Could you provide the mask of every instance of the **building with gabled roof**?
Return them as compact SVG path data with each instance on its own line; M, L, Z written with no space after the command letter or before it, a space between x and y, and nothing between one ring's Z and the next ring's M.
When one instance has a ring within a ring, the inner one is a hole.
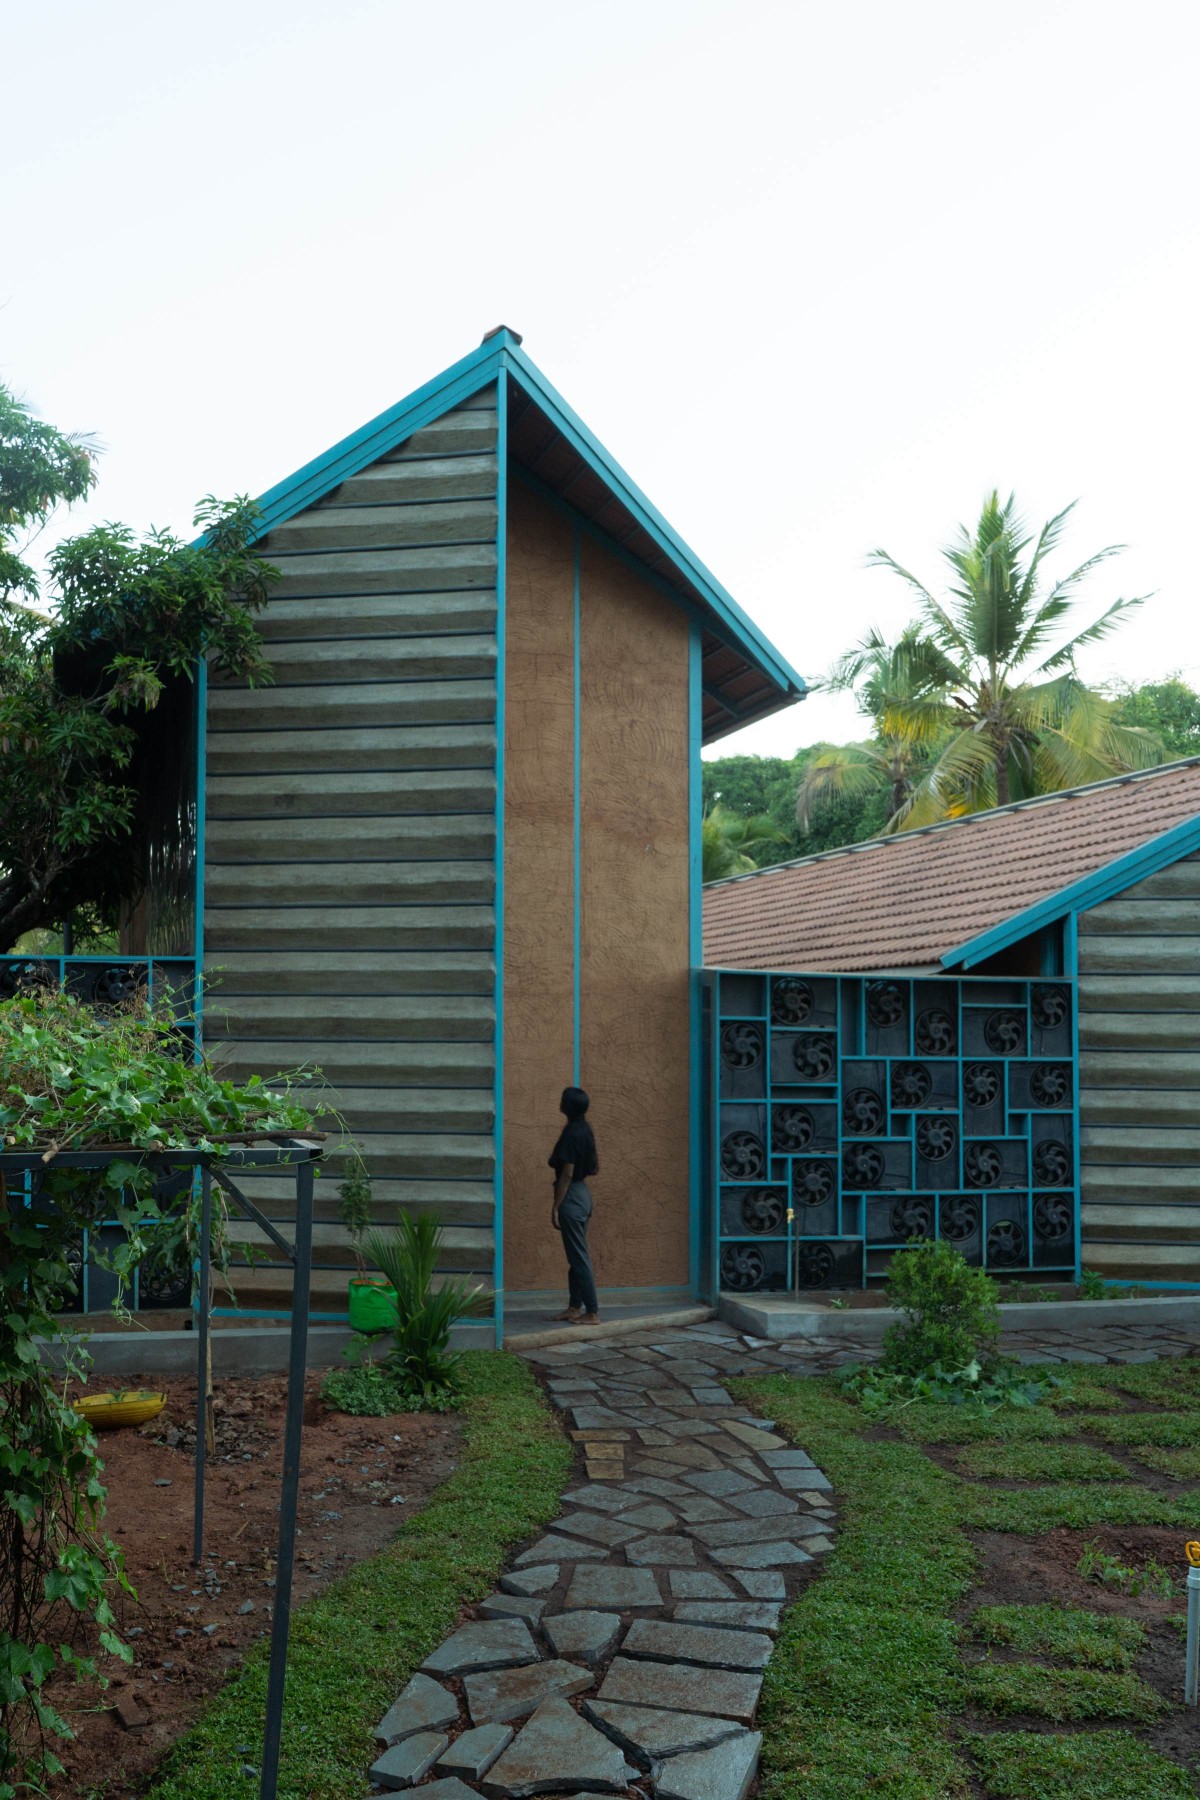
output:
M827 1090L795 1084L820 1037L837 1059L836 1119L840 1215L797 1214L838 1241L862 1241L868 1278L886 1267L885 1246L944 1226L949 1236L971 1224L978 1257L999 1272L1097 1269L1114 1280L1200 1285L1200 758L1194 758L783 864L711 885L704 897L704 960L713 971L717 1028L764 1019L782 1103ZM779 1040L783 1026L796 1031L794 1060L779 1069ZM1079 1203L1072 1244L1067 1242L1067 1199ZM727 1105L728 1121L754 1133L754 1121ZM796 981L810 998L804 1022L797 1019ZM726 1070L718 1078L731 1092L746 1076ZM724 1235L738 1237L742 1212Z
M188 846L176 840L173 872L149 897L135 951L192 948L204 980L203 1035L221 1062L237 1074L319 1064L366 1159L381 1223L403 1210L435 1210L446 1224L448 1266L496 1289L498 1328L506 1290L539 1302L564 1288L562 1247L549 1226L549 1155L564 1085L587 1085L603 1159L593 1238L600 1287L684 1296L696 1291L700 1205L700 748L804 696L804 683L550 385L504 326L469 355L261 496L261 551L282 574L260 622L276 678L268 689L214 681L201 692L197 736L200 831L192 870L202 931L186 945L160 890L178 885ZM331 1181L319 1182L314 1314L342 1315L351 1257ZM242 1305L270 1313L291 1303L288 1269L270 1262L235 1277ZM289 1193L269 1175L246 1179L263 1212L286 1223Z

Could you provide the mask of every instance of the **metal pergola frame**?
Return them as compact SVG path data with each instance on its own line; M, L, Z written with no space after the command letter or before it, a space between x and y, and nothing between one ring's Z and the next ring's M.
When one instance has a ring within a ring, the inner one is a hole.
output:
M198 1564L203 1557L207 1406L206 1396L211 1306L212 1191L215 1182L239 1212L259 1227L293 1264L294 1272L274 1603L259 1800L276 1800L294 1570L309 1310L315 1166L323 1147L309 1138L269 1138L212 1150L141 1151L129 1148L55 1152L51 1158L36 1150L0 1152L0 1177L46 1174L48 1168L103 1169L117 1161L139 1162L163 1171L187 1168L200 1175L201 1214L196 1311L198 1315L196 1457L194 1503L193 1559ZM292 1245L231 1178L229 1167L294 1167L296 1184L296 1239Z

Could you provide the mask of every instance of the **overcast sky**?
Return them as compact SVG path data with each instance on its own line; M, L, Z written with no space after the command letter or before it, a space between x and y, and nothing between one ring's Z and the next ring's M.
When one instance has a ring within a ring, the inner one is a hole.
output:
M69 530L101 517L187 529L199 495L261 491L471 348L502 319L603 442L801 672L812 678L872 623L895 632L910 610L895 578L863 566L877 543L934 582L940 546L991 485L1014 487L1035 521L1080 496L1062 567L1112 540L1131 548L1091 583L1088 615L1121 592L1157 591L1137 621L1082 665L1093 679L1182 671L1200 683L1195 549L1199 288L1196 107L1200 12L1175 0L842 1L640 0L414 4L412 0L209 0L202 6L47 0L7 14L2 142L10 220L0 258L0 377L59 426L96 431L105 448L96 505L71 514ZM720 746L773 753L861 731L851 701L816 697Z

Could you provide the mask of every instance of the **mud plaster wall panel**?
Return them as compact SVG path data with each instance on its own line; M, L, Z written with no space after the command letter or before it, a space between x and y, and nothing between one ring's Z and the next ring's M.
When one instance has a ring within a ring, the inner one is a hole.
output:
M513 482L508 497L504 867L504 1221L506 1286L517 1290L566 1284L560 1241L549 1225L551 1189L547 1158L559 1125L557 1098L572 1078L574 959L573 852L573 529L570 521Z
M582 880L581 1076L592 1097L602 1167L592 1237L599 1281L609 1285L684 1285L689 1272L688 624L684 613L586 536L581 550Z

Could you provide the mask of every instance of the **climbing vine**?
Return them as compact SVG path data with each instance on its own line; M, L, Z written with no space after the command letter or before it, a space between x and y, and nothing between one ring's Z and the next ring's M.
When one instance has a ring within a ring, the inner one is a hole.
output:
M35 1190L0 1176L0 1800L40 1790L43 1779L63 1771L52 1743L72 1735L68 1720L47 1695L52 1675L102 1680L105 1661L130 1658L117 1633L111 1598L127 1583L121 1553L103 1531L105 1490L95 1437L67 1400L68 1382L86 1373L87 1354L64 1330L62 1314L73 1302L78 1251L85 1234L101 1223L117 1231L89 1239L89 1257L112 1269L123 1286L153 1244L156 1255L187 1255L194 1230L194 1198L170 1175L170 1151L221 1151L240 1139L311 1132L313 1115L296 1095L303 1075L235 1084L215 1074L173 1014L135 1006L106 1013L86 1008L64 994L38 994L0 1004L0 1149L33 1151L39 1158ZM118 1151L117 1159L93 1168L69 1167L59 1159L71 1151ZM217 1261L227 1253L217 1230Z

